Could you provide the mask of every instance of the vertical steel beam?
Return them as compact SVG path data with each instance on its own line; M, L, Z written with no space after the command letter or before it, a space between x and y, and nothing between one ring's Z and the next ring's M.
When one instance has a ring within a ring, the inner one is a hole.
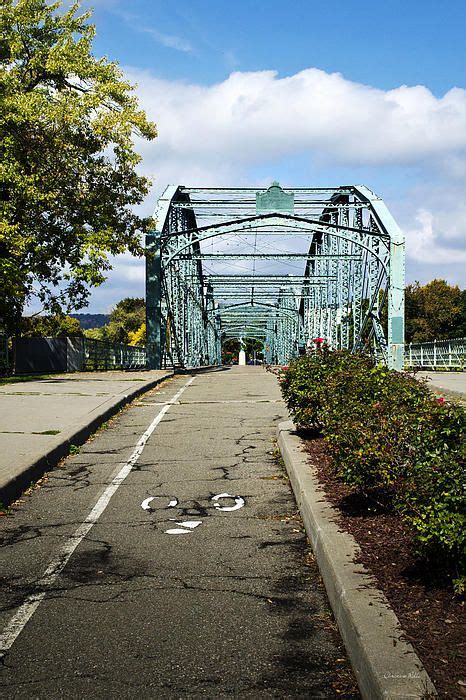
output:
M390 273L388 297L388 344L389 348L388 359L388 367L400 371L404 368L404 319L405 257L405 244L403 239L398 241L390 240Z
M161 298L162 294L161 285L161 257L160 232L154 232L146 235L145 241L146 247L146 345L147 369L161 369L162 359L161 334Z

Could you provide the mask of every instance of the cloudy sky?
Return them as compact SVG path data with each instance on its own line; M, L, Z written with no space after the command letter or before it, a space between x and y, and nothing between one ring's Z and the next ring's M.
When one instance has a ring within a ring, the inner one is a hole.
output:
M159 194L169 183L196 186L264 186L275 180L286 186L318 186L363 183L384 198L407 237L407 282L441 277L464 288L466 281L466 0L353 0L290 0L286 2L274 0L179 0L175 3L156 0L93 0L96 29L95 53L118 61L134 84L142 105L158 126L159 136L154 142L136 144L143 157L142 170L154 179L153 191L142 209L152 214ZM88 311L105 312L123 296L143 295L144 271L142 262L122 256L116 262L107 284L93 293Z

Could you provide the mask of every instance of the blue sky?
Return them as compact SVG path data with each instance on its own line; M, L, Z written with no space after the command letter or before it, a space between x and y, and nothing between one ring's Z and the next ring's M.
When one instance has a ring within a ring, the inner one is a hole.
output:
M462 0L353 0L297 0L290 2L271 0L225 2L219 1L179 0L175 3L152 0L133 0L129 2L101 2L94 0L94 18L98 28L96 51L108 55L122 63L148 69L161 78L209 84L225 79L232 70L251 71L275 69L282 75L291 75L311 66L330 72L342 72L347 79L386 89L403 85L426 84L437 96L464 81L466 62L466 2Z
M287 185L333 185L363 182L384 198L407 235L407 280L424 282L437 276L464 286L466 281L466 0L381 0L377 2L333 0L296 0L292 2L179 0L175 3L144 0L95 0L93 21L98 29L93 52L117 60L136 87L142 104L159 128L159 137L153 144L137 144L144 158L141 169L155 179L154 188L143 209L152 212L157 196L169 182L191 185L264 185L275 179ZM105 311L122 296L143 294L143 267L141 262L119 257L107 284L92 295L89 311Z

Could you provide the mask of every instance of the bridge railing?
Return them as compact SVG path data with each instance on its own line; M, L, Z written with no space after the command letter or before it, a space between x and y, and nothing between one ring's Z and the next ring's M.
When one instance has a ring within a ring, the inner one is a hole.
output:
M83 369L95 371L98 370L121 369L142 369L146 367L146 351L145 347L131 346L123 344L97 340L83 337Z
M431 342L405 344L405 366L411 368L421 367L427 369L465 370L466 366L466 337L442 340L435 340Z
M146 368L146 347L131 346L121 343L115 343L88 338L84 336L66 337L18 337L10 339L12 343L13 351L9 353L8 338L0 334L0 374L6 375L12 372L17 375L62 372L113 370L140 370Z

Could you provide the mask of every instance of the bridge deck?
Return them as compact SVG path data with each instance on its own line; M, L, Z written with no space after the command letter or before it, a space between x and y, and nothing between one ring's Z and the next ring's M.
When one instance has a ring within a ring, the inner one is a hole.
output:
M9 647L1 676L6 695L17 697L274 697L336 697L337 670L345 656L328 611L317 573L308 556L306 540L288 483L272 454L275 425L287 415L275 378L259 367L237 368L170 380L142 397L49 476L48 481L0 523L3 531L0 565L4 578L1 595L0 632L4 629L3 646ZM8 621L26 598L13 627ZM36 591L45 591L44 599L28 597ZM123 481L129 459L134 466ZM238 499L212 497L227 493ZM112 497L107 486L113 478Z
M445 392L447 395L451 393L454 397L456 395L460 398L466 399L466 372L419 372L417 375L418 378L422 378L428 380L428 386L433 390L439 392Z

